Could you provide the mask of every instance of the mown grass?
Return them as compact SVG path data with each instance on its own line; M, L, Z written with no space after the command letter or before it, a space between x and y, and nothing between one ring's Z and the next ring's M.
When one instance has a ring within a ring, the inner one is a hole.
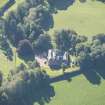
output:
M101 84L99 85L94 85L88 82L90 81L86 80L84 76L82 75L80 75L74 78L69 82L67 81L63 81L55 83L52 84L53 87L54 85L55 95L50 102L51 103L45 104L48 105L105 105L105 92L104 94L105 88L105 80L102 80Z
M51 28L49 32L51 35L54 31L55 30L66 29L64 28L68 29L72 29L75 30L78 34L90 36L93 35L100 33L105 33L105 4L101 2L88 0L84 3L81 3L77 0L74 2L76 3L74 3L70 6L69 6L67 10L58 10L58 13L53 15L54 19L54 27L52 29Z

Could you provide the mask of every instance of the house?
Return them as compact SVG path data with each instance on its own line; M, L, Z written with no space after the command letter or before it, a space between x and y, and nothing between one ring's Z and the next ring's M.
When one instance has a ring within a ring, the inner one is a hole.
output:
M63 56L63 63L65 67L69 66L70 64L70 60L69 53L67 52L65 52Z
M47 59L43 57L39 56L35 56L35 60L37 61L40 66L41 67L42 67L46 66L47 62Z
M41 67L45 67L46 65L52 68L53 69L60 69L62 67L62 63L64 67L69 67L67 66L73 67L77 65L78 64L77 57L69 54L66 50L66 52L63 52L57 49L50 49L49 48L48 52L47 57L45 52L45 54L37 55L35 56L35 60L38 62Z
M63 52L57 49L49 49L48 54L48 58L47 56L48 60L48 65L52 68L61 68L62 64L65 64L63 65L68 66L70 62L69 61L69 56L68 52Z

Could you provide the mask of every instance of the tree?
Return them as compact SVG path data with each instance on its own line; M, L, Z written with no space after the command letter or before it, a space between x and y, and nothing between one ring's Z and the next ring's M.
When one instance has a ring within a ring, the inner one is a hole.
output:
M43 33L42 36L41 34L34 45L35 51L39 53L45 52L49 51L47 50L53 47L52 46L50 36L45 34L45 36Z
M48 28L52 27L52 23L53 19L52 21L52 16L48 9L47 10L46 6L40 5L39 6L30 8L29 10L29 14L24 18L24 22L29 24L29 25L33 24L37 24L38 27L40 27L45 30Z
M44 3L45 0L25 0L32 6L36 6Z
M55 38L55 40L57 48L63 51L69 51L67 50L71 49L75 50L75 47L77 43L82 43L87 41L87 37L83 36L79 36L76 32L71 30L66 30L65 29L55 32L55 36L54 34Z
M43 92L41 91L49 87L49 79L48 75L44 72L41 72L43 71L39 69L41 68L37 68L35 69L30 69L23 71L20 72L11 77L11 81L5 81L4 85L0 88L0 104L3 105L24 105L25 103L29 103L30 105L30 99L31 97L31 101L32 99L34 103L35 101L35 99L44 97L40 95L39 94L41 92ZM37 96L38 93L38 97ZM32 105L32 101L31 102Z
M105 34L99 34L95 36L94 35L92 39L94 40L92 41L98 40L102 43L105 43Z
M35 60L36 61L29 61L28 64L29 68L32 69L39 67L40 67L39 63Z
M91 47L91 45L87 43L78 43L78 45L77 43L75 47L76 53L76 55L78 55L82 52L86 53L90 53L91 51L90 45Z
M19 43L17 50L19 56L25 59L29 59L34 58L33 46L32 45L29 40L25 39L23 41L22 39Z
M91 57L95 68L104 68L105 66L104 67L105 63L104 65L105 59L104 60L105 57L105 43L101 44L100 43L98 44L94 43L96 42L94 41L91 47L91 51L90 55Z

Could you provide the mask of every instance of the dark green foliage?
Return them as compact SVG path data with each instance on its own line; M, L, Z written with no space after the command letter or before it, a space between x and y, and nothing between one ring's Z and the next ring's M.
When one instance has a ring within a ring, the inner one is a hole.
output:
M29 68L33 69L41 66L39 64L36 60L32 61L34 62L30 61L28 63Z
M36 6L44 3L45 0L25 0L32 6Z
M96 41L97 40L101 42L101 43L105 43L105 34L99 34L93 37L93 41Z
M18 46L17 51L20 57L24 58L25 59L29 59L34 58L34 54L32 45L29 40L25 39L20 41Z
M23 71L27 70L26 69L26 68L25 64L21 63L17 68L17 70L18 72Z
M68 30L62 30L60 31L55 33L55 41L58 49L63 50L69 50L70 47L71 49L72 45L73 47L76 42L76 38L77 34L75 32Z
M87 41L87 38L86 37L77 35L78 34L74 31L70 30L62 30L58 32L55 32L55 41L58 49L62 50L63 51L67 51L72 48L73 49L74 49L77 43L83 42Z
M5 33L7 37L8 40L16 47L22 46L19 43L23 41L21 40L28 39L32 45L32 48L34 44L34 46L36 49L37 47L39 52L39 46L41 50L41 51L45 51L49 48L51 48L49 42L46 40L50 40L50 37L48 37L45 35L44 34L44 32L53 26L53 21L52 14L51 14L49 9L50 9L49 5L47 1L48 0L25 0L24 2L17 7L15 11L10 11L7 16L5 20ZM24 51L18 51L19 55L24 58L24 57L28 57L26 53L28 52L30 57L30 53L32 54L31 50L27 49L28 50L23 53L25 54L21 53ZM41 33L44 36L46 36L46 38L42 38ZM46 47L42 45L45 43ZM41 39L41 44L40 42Z
M36 7L34 7L29 9L29 13L25 18L25 23L28 23L29 25L34 24L38 24L36 25L42 28L42 29L47 30L51 27L52 27L53 22L52 24L53 19L52 21L52 16L48 9L49 8L44 7L46 6L40 5Z
M7 38L5 37L7 36L2 36L0 42L0 46L4 53L10 61L11 59L12 61L13 54L12 50L10 46Z
M90 53L86 53L83 51L82 50L79 54L79 61L80 69L83 70L87 70L92 68L93 66L92 61L90 60L92 60L89 54Z
M11 77L11 81L5 81L0 89L0 104L3 105L26 105L27 102L27 105L33 105L34 102L38 102L42 101L42 102L46 101L47 98L50 102L50 95L53 96L52 92L51 94L50 92L52 91L50 86L49 85L49 79L48 75L44 72L41 71L40 68L35 68L37 69L21 71L13 76ZM49 94L47 94L47 92L48 90L49 92ZM44 99L46 100L42 100L42 96ZM43 92L45 91L46 93ZM47 88L47 91L46 90Z
M78 55L82 52L87 53L87 54L91 52L90 45L86 43L78 43L75 48L77 55Z
M40 35L38 39L34 45L35 52L40 53L47 52L48 50L48 49L52 48L52 46L50 36L42 34L43 35Z
M14 13L13 11L9 12L9 13L6 19L6 30L5 30L7 35L9 39L12 43L13 45L17 46L20 40L22 40L26 38L32 40L32 42L36 40L37 39L39 35L43 33L43 29L45 30L53 26L50 24L52 20L52 16L49 11L48 4L45 4L48 2L41 0L26 0L24 3L19 5L15 11Z
M76 49L78 54L80 58L81 67L86 68L88 68L89 66L90 69L95 68L96 69L101 68L101 69L105 68L105 63L104 65L105 59L104 60L105 56L105 39L104 41L105 35L104 34L100 34L100 35L95 36L91 39L93 39L91 43L89 44L80 44L82 43L78 44L77 43Z

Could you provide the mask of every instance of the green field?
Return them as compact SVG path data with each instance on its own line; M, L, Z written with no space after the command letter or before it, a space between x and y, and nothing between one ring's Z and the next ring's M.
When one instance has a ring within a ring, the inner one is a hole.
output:
M85 3L81 3L77 0L76 1L76 2L72 4L72 5L67 8L67 10L58 10L58 13L53 15L54 19L54 26L52 30L51 28L49 32L50 34L54 32L54 30L67 29L71 29L75 30L78 34L87 35L87 36L90 35L94 35L100 33L105 33L105 4L101 2L88 0Z
M89 1L83 3L79 3L81 2L77 1L66 10L59 10L58 13L53 15L54 19L54 27L48 31L51 35L56 30L65 29L71 29L75 30L78 34L89 36L91 36L100 33L105 33L105 4L100 2L87 0ZM97 85L95 85L89 82L84 75L78 75L78 76L73 78L71 82L66 81L62 81L55 83L52 84L53 87L54 85L55 95L49 103L45 105L105 105L105 79L104 81L101 77L101 83Z
M87 0L88 1L84 3L80 3L80 2L76 0L76 2L72 5L67 8L67 10L59 10L58 13L53 15L54 19L54 27L48 31L51 35L54 31L55 30L59 30L64 28L69 29L69 28L74 30L79 34L90 36L100 33L105 33L105 4L100 2L93 1ZM89 78L92 79L98 82L96 83L98 84L94 84L87 79L86 78L83 74L71 78L73 79L69 82L67 80L63 81L56 82L51 84L54 87L55 95L51 100L50 102L45 104L46 105L105 105L105 80L100 77L98 73L99 78ZM11 68L15 67L15 61L13 60L12 62L7 60L5 56L0 52L0 70L2 70L5 76L9 72L7 68L11 69ZM20 3L24 1L25 0L17 0L16 4L15 4L5 13L8 13L8 11L14 10L17 6ZM21 61L18 57L17 60L16 65L17 65L24 61ZM1 1L5 1L4 0L0 0L0 4L1 6ZM52 73L52 71L48 71L48 73ZM36 102L35 105L37 105ZM55 76L54 72L53 73Z
M54 87L55 92L55 96L52 99L49 104L45 104L48 105L105 105L105 81L103 80L101 80L101 84L99 85L94 85L90 83L89 82L83 75L80 75L76 77L71 80L71 82L65 81L60 82L52 84Z
M15 69L16 66L18 66L19 64L24 63L24 61L18 58L17 56L16 56L16 60L15 60L15 56L13 56L13 60L11 61L7 59L7 57L3 54L3 52L0 50L0 69L2 72L5 78L8 76L9 70L12 70ZM18 55L16 54L16 55ZM15 54L15 53L14 53ZM16 62L15 62L16 61Z

